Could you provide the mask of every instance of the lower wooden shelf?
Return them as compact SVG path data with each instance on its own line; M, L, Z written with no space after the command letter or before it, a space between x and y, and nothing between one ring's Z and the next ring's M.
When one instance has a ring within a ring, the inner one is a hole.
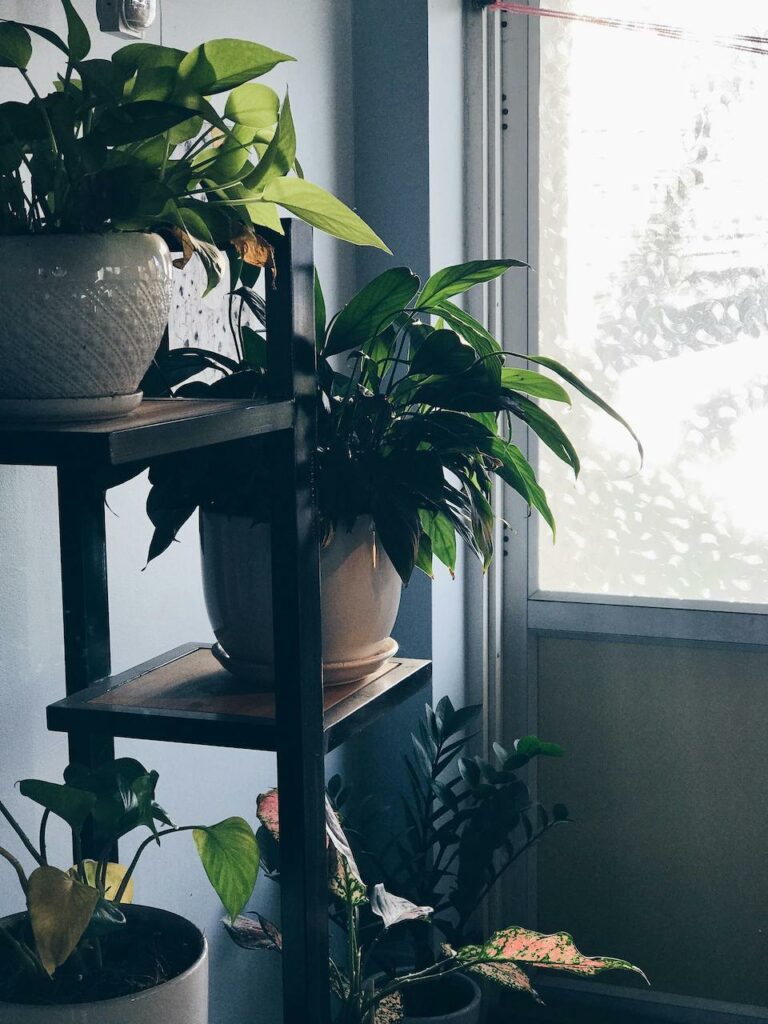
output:
M220 665L206 644L187 644L121 674L102 679L89 688L47 707L48 728L54 731L83 731L124 737L274 751L280 746L273 693L251 693ZM324 725L326 753L410 696L431 678L431 661L395 658L366 680L324 690Z

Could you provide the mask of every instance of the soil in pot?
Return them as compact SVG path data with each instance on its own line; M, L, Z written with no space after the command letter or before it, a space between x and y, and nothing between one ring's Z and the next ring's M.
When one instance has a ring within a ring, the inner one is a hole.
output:
M478 997L478 988L467 978L457 975L437 981L410 986L403 991L404 1010L405 1016L408 1020L440 1021L444 1018L450 1021L463 1010L471 1013L470 1008ZM462 1022L476 1020L474 1016L460 1016Z
M203 954L204 941L200 932L189 922L174 914L153 911L139 907L125 907L127 924L100 939L102 967L97 966L98 952L94 949L85 954L86 963L76 955L56 971L54 979L47 986L38 979L22 984L5 965L4 958L0 955L0 1002L31 1005L63 1005L98 1002L136 994L176 978L194 965ZM30 925L26 915L2 923L16 936L31 945Z

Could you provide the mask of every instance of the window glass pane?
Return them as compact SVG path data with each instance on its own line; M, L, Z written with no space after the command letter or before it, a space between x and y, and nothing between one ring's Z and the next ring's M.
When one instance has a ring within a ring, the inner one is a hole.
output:
M647 449L642 471L620 429L579 401L564 423L585 461L581 480L575 485L562 465L545 453L539 469L559 523L555 546L545 525L539 527L537 584L540 589L618 595L757 602L768 601L768 487L764 461L768 424L767 231L764 120L768 83L768 57L701 44L662 39L652 35L544 20L541 25L539 248L535 276L539 305L539 350L571 365L632 422ZM639 0L630 6L637 19L722 29L725 9L728 30L768 32L764 0L742 0L727 6L701 4L700 0ZM721 7L717 22L710 7Z

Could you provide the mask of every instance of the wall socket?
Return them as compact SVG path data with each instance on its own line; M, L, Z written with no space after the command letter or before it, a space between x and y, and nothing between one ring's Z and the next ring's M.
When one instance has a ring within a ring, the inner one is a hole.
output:
M157 0L97 0L97 13L101 30L106 33L114 34L125 38L136 39L142 39L145 31L154 23L157 12Z

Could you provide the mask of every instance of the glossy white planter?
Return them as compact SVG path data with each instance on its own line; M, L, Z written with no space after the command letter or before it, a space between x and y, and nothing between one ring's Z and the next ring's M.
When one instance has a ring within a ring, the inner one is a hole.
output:
M167 244L156 234L110 233L102 235L44 235L0 237L0 358L4 370L0 376L0 417L37 420L98 419L121 415L140 403L139 383L151 362L167 325L172 295L172 263Z
M376 671L398 648L391 636L401 597L401 581L388 557L377 540L369 517L360 517L349 532L341 526L321 554L322 636L325 685L339 685L360 679ZM274 686L270 538L269 526L246 518L206 512L201 515L201 545L204 592L208 614L218 642L214 652L229 670L255 688L264 689Z
M206 939L196 927L186 920L174 914L153 908L133 906L127 911L134 920L160 920L163 926L178 931L199 950L196 959L186 971L171 980L133 995L91 1003L81 1003L62 1006L14 1004L0 1002L0 1024L208 1024L208 956ZM8 917L0 924L8 924L14 919Z

